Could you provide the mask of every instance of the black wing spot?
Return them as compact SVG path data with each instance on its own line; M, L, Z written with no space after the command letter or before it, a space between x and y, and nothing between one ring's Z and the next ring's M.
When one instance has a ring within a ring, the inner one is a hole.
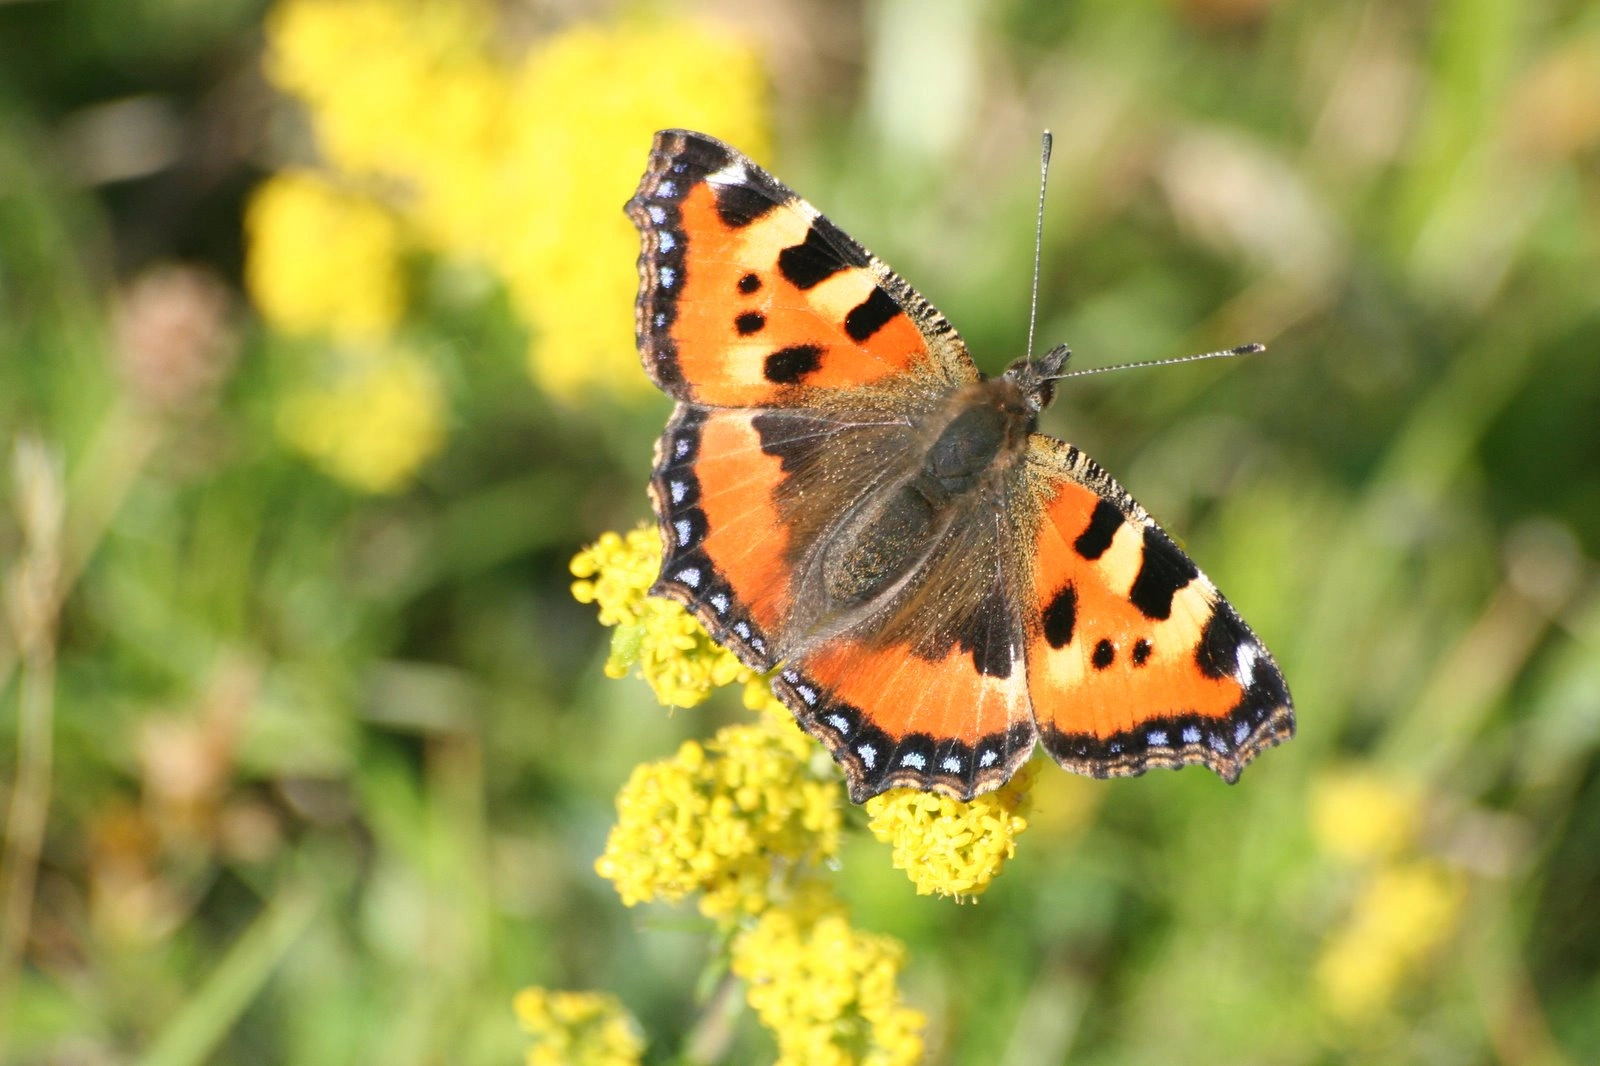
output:
M765 316L760 312L751 311L739 314L735 320L735 327L740 335L747 336L760 331L766 324Z
M1075 587L1070 582L1055 594L1042 616L1044 634L1051 647L1057 649L1063 648L1072 642L1076 622L1077 598Z
M898 304L881 288L875 288L866 299L847 313L844 324L846 332L854 341L861 342L867 340L886 324L902 312Z
M802 243L785 248L778 255L778 266L780 273L796 287L802 290L809 290L835 274L845 269L848 265L825 239L819 226L814 222Z
M1087 560L1095 560L1101 557L1109 547L1117 531L1125 520L1123 514L1116 506L1102 497L1097 502L1088 525L1074 542L1074 548L1080 556Z
M761 288L761 279L756 273L747 273L741 277L737 283L738 291L744 294L751 294L757 291Z
M992 639L994 635L991 630L986 635L986 639L970 648L973 665L983 676L1005 679L1011 675L1013 664L1013 648L1003 634L999 635L999 639Z
M970 653L974 667L985 677L1009 678L1013 670L1014 651L1009 609L1002 587L997 584L964 622L956 636L959 648Z
M1135 666L1143 666L1148 660L1152 651L1152 646L1149 640L1140 638L1136 643L1132 653L1132 660Z
M823 349L815 345L796 345L781 349L767 356L764 362L763 372L768 381L777 384L794 384L799 382L803 377L819 368Z
M723 223L732 228L744 228L779 206L774 200L752 186L744 184L723 184L710 183L713 189L717 214Z
M1198 576L1198 567L1163 533L1152 525L1145 528L1141 567L1129 593L1129 600L1148 618L1162 620L1170 618L1173 596Z
M1094 648L1091 659L1092 665L1099 670L1107 669L1113 662L1115 657L1115 649L1112 643L1106 639L1100 639Z

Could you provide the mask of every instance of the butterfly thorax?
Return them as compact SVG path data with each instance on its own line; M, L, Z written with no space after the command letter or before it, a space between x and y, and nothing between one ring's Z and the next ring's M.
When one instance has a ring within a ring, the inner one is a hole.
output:
M973 490L1000 464L1008 464L1020 456L1036 419L1017 383L1007 376L978 383L958 391L941 415L943 423L928 450L917 480L937 503Z

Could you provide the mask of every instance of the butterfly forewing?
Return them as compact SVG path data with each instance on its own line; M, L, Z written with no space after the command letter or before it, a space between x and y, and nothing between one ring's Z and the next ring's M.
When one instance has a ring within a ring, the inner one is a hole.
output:
M977 372L953 328L902 280L809 205L735 149L702 134L670 129L657 134L646 172L626 209L643 235L636 326L644 366L658 386L677 399L719 406L770 407L844 404L853 408L910 409L946 388L976 379Z

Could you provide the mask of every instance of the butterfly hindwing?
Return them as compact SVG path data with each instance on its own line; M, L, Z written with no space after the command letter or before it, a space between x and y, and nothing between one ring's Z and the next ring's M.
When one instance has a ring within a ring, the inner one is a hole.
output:
M1021 627L1016 614L1008 527L992 519L987 522L954 521L896 589L848 627L804 648L778 672L773 688L795 712L802 725L826 744L844 769L852 799L859 802L890 787L914 787L965 799L1003 784L1030 755L1037 736L1029 713Z
M717 406L774 407L829 405L845 397L856 408L899 409L978 377L955 329L905 282L813 208L738 151L707 135L669 129L658 133L645 174L626 210L643 235L636 326L644 366L658 386L679 400Z
M1112 478L1074 447L1037 433L1030 443L1026 494L1036 525L1030 596L1024 605L1029 683L1034 716L1044 746L1065 768L1095 776L1130 776L1152 768L1203 763L1230 782L1259 751L1292 736L1295 721L1287 689L1274 659L1209 580Z

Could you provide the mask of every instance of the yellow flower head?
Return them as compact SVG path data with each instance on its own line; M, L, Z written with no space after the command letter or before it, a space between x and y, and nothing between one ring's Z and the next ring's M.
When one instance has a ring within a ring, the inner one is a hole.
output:
M765 1026L775 1034L779 1050L778 1066L892 1066L915 1063L921 1058L924 1015L902 1003L896 981L905 951L894 938L855 931L835 908L813 917L790 908L773 908L764 913L754 926L737 934L732 945L731 970L747 983L747 1000Z
M417 182L442 161L480 144L500 117L503 104L495 90L500 80L487 54L494 27L487 7L471 0L281 0L266 19L266 73L271 82L307 103L321 150L332 164L352 175L390 177L405 182Z
M837 851L841 816L837 781L818 779L807 770L811 744L795 725L763 722L725 727L708 743L685 742L673 759L637 766L617 797L618 821L595 868L613 883L627 905L659 898L673 902L700 891L700 910L711 918L759 912L769 904L775 877L829 857Z
M334 477L359 491L382 493L401 489L418 467L441 446L445 433L445 401L442 387L430 364L400 349L345 354L331 369L332 380L301 387L282 398L276 417L279 435Z
M1406 979L1457 927L1464 898L1464 884L1459 874L1431 860L1412 860L1382 869L1359 899L1346 925L1329 939L1316 966L1316 981L1332 1013L1356 1022L1373 1017L1390 1004Z
M640 1062L645 1045L637 1024L613 994L598 992L564 992L532 987L520 992L513 1002L519 1021L535 1042L527 1053L527 1066L633 1066Z
M571 591L579 602L598 604L601 624L617 627L605 669L608 676L620 678L636 667L663 705L688 708L704 701L717 686L748 680L753 675L732 653L715 643L698 622L678 603L647 595L660 568L660 538L653 529L640 527L623 536L609 531L573 558L569 567L576 578Z
M257 307L267 322L286 332L298 334L328 333L341 338L377 338L386 335L401 316L404 297L400 266L402 243L399 225L392 215L369 199L346 192L311 172L282 172L256 188L247 211L248 255L245 269L247 286Z
M1317 842L1327 853L1351 861L1371 861L1395 855L1413 843L1417 834L1421 813L1420 798L1415 789L1367 771L1346 770L1324 776L1314 784L1310 797L1312 829Z
M1016 837L1029 825L1023 813L1035 770L1030 762L1000 789L964 802L941 795L907 789L893 789L867 801L865 808L870 818L869 827L878 840L893 845L893 865L906 871L920 896L936 893L961 899L982 894L1015 852Z

